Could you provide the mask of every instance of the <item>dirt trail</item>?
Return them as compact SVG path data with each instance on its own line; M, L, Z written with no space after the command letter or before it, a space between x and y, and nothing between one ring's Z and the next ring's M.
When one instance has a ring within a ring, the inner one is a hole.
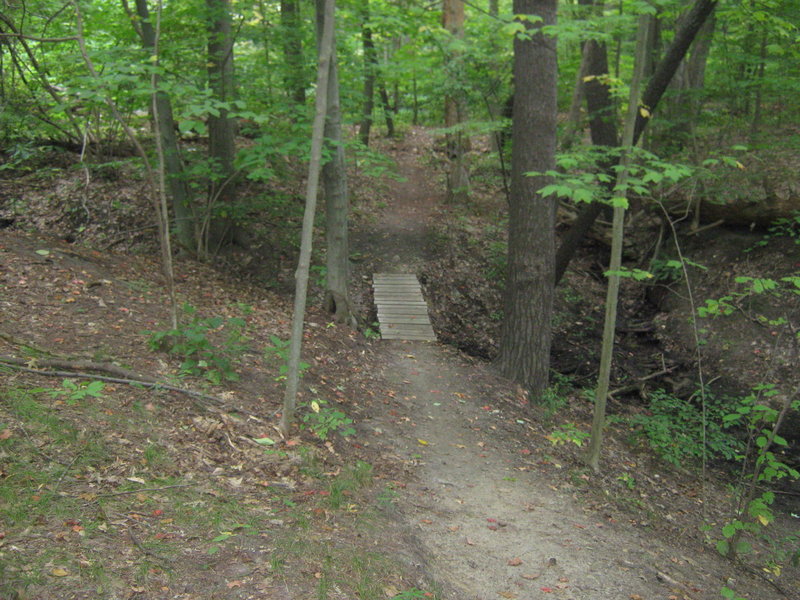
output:
M398 504L406 529L419 545L425 563L418 567L437 582L444 598L464 600L561 598L579 600L628 599L717 598L726 578L734 574L728 564L708 552L689 555L685 545L660 539L648 528L638 527L624 516L599 513L580 502L576 488L546 474L539 457L526 448L527 425L508 403L513 399L512 387L496 378L485 365L472 362L447 347L432 343L383 341L379 347L385 369L382 375L396 391L386 413L362 424L371 444L402 459L416 476L405 489ZM379 269L413 272L424 258L427 223L438 201L430 176L420 169L413 154L402 154L399 158L401 172L407 177L374 230L372 251L388 258ZM750 598L775 598L774 590L761 589Z

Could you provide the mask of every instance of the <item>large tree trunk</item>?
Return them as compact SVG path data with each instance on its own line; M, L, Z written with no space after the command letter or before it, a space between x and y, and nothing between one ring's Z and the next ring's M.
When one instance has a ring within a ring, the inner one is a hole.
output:
M532 14L542 17L543 22L522 21L531 34L531 39L516 38L514 42L514 75L515 87L512 130L513 140L511 193L509 207L508 271L506 282L505 309L498 363L503 374L526 387L534 399L540 398L548 384L554 287L555 200L538 193L551 179L544 176L527 176L532 171L542 173L555 169L557 97L557 73L556 40L539 32L542 26L556 24L557 0L514 0L514 13L518 15Z
M447 86L450 90L445 95L445 127L449 130L446 136L446 147L449 163L447 179L447 198L451 203L468 199L470 186L466 155L468 148L467 136L457 127L467 121L466 103L462 92L458 91L461 84L462 58L459 53L449 49L447 58L451 80ZM443 26L455 40L463 40L465 14L463 0L443 0Z
M368 147L370 133L373 121L375 80L377 67L377 58L369 22L370 17L368 0L363 0L362 9L362 23L361 27L362 37L364 68L363 106L362 117L359 129L359 137L362 144Z
M213 176L209 190L209 202L210 218L205 251L213 251L232 240L235 222L230 216L230 205L236 201L236 187L234 177L235 139L236 121L229 116L228 110L221 108L218 115L210 114L208 118L209 144L209 156L212 161ZM234 98L233 38L232 33L229 0L207 0L209 36L208 47L209 62L208 71L209 84L215 99L221 102L232 102Z
M280 5L282 34L284 42L285 74L284 82L287 93L294 104L301 106L305 105L306 95L306 83L304 75L304 65L301 24L298 0L281 0Z
M326 288L326 301L327 309L334 314L335 323L354 324L350 305L348 288L350 276L349 263L348 221L349 205L343 141L341 127L341 114L335 36L334 32L330 53L326 105L326 118L324 135L331 158L322 168L322 184L326 209L326 257L327 261ZM325 24L325 0L316 0L318 42L318 52L321 60L323 55L322 40Z
M663 59L659 63L642 97L642 104L648 110L638 112L635 126L633 142L635 145L649 122L651 116L663 95L669 83L695 37L707 18L713 11L717 4L717 0L697 0L688 13ZM556 256L556 284L560 281L581 240L602 210L603 206L593 202L585 207L562 240Z
M164 157L165 177L169 189L177 239L181 246L194 252L196 243L193 217L188 189L183 174L183 166L175 133L173 114L170 97L166 92L158 91L155 97L155 112L159 120L154 124L154 129L160 137ZM140 35L143 48L152 53L155 43L155 32L151 23L147 0L135 0L136 12L139 19L139 26L137 30ZM158 76L154 81L158 84Z

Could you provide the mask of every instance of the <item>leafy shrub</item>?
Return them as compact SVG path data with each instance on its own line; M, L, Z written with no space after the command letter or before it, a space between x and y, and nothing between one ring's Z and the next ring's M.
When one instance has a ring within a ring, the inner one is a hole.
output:
M704 455L709 458L735 459L741 448L741 442L732 434L724 430L724 418L729 412L722 402L707 393L705 416L705 449L703 445L704 432L702 407L691 400L684 400L659 389L651 393L649 399L649 414L634 415L629 422L661 458L677 466L684 464L688 461L702 459Z
M219 384L224 380L234 381L238 380L238 375L234 370L236 362L248 348L244 334L246 323L243 318L203 317L199 316L195 307L187 303L183 307L183 311L190 319L189 323L174 329L146 332L150 336L148 342L151 349L164 351L180 356L183 360L180 369L182 375L202 376L212 383ZM216 343L211 337L214 332L222 335L222 340Z
M356 433L355 429L351 426L353 421L345 415L342 411L326 406L326 401L322 400L311 401L308 407L310 410L303 415L301 427L309 429L319 438L323 441L327 440L331 432L337 432L346 437Z

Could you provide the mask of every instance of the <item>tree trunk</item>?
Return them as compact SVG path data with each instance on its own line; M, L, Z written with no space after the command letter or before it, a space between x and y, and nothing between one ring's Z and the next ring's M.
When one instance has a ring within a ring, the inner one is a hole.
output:
M395 136L395 131L393 113L386 87L383 79L379 79L378 82L379 94L384 114L387 130L387 137L392 138Z
M183 174L183 166L175 133L173 114L170 97L166 92L157 91L154 100L155 107L151 107L151 116L157 115L158 120L154 124L154 131L159 135L164 158L165 176L170 193L172 210L175 220L176 237L180 245L191 252L196 249L194 222L188 189ZM136 10L139 21L138 33L141 39L143 48L152 54L155 44L155 32L151 23L147 0L135 0ZM158 76L155 76L155 83L158 84Z
M530 39L515 38L514 43L514 76L515 86L512 129L513 135L511 190L509 209L508 271L506 282L505 309L498 363L503 374L521 384L530 391L533 399L539 399L548 385L554 286L555 200L551 197L543 197L537 192L551 181L547 176L527 176L532 171L542 173L555 168L557 97L556 39L539 33L543 25L554 25L556 21L557 0L514 0L514 15L539 15L544 22L521 21L532 35Z
M446 58L451 81L446 84L447 88L445 100L445 126L448 130L446 137L446 148L449 164L447 179L447 198L449 202L465 201L469 195L469 176L466 158L468 143L465 135L458 127L467 121L466 105L463 93L458 89L462 82L463 58L460 52L448 50ZM464 36L464 25L465 13L463 0L443 0L443 26L455 40L462 40Z
M601 358L590 443L587 454L587 463L595 472L599 472L599 461L605 423L605 416L614 346L624 231L623 231L630 160L630 153L633 148L633 132L636 115L639 111L639 91L647 63L649 17L645 15L640 17L637 38L634 73L630 88L629 104L622 141L624 153L621 160L622 169L619 174L615 185L612 246L610 261Z
M326 242L327 246L326 303L327 309L335 315L334 319L336 323L352 325L354 320L351 309L348 290L350 277L349 260L348 221L349 205L343 141L341 127L341 115L335 35L334 32L331 44L326 104L326 119L324 135L331 158L322 168L322 184L326 209ZM321 62L322 56L322 39L325 26L325 0L316 0L318 43L318 51Z
M752 139L756 137L760 127L762 116L762 104L765 67L767 52L768 30L764 27L760 44L759 57L759 62L756 69L755 80L755 88L754 111L750 134Z
M377 63L377 58L373 40L371 27L369 23L369 0L363 0L362 9L362 23L361 27L364 58L364 78L362 118L359 129L359 137L362 144L368 147L370 132L373 121L374 101L374 92Z
M304 75L304 63L300 14L298 0L281 0L280 6L282 33L284 42L285 72L284 82L287 93L294 104L300 106L304 106L306 99L306 83Z
M236 187L234 178L235 136L236 122L228 115L229 111L223 107L217 115L209 114L208 119L209 143L209 154L212 164L212 179L209 188L209 227L207 232L207 242L204 251L215 250L233 239L235 222L231 215L231 205L236 201ZM208 73L209 85L216 100L225 103L234 101L233 41L229 0L206 0L209 32L208 50L209 60Z
M314 224L321 164L321 159L327 108L327 92L333 42L335 0L325 0L324 25L321 42L317 79L317 88L306 193L306 203L302 227L300 252L296 274L296 285L290 346L287 368L287 376L283 408L279 428L284 437L288 436L289 429L294 419L299 378L299 365L302 346L307 290L312 248Z
M560 142L560 147L562 151L570 150L583 130L583 121L581 117L581 108L585 94L585 84L584 80L588 74L588 66L589 60L588 43L584 43L582 51L581 61L576 78L565 131Z
M642 97L642 105L648 110L638 112L634 132L634 144L636 143L649 122L651 116L690 45L708 16L712 13L717 4L717 0L696 0L664 57L659 63ZM602 210L602 204L593 203L586 206L563 238L556 257L556 284L560 281L581 240Z

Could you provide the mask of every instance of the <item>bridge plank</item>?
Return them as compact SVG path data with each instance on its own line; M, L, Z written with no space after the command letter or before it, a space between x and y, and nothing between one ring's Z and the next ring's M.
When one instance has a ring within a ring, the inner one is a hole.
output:
M428 316L427 305L423 297L418 279L415 274L391 273L375 273L373 277L374 296L382 338L408 340L435 341L436 338Z

